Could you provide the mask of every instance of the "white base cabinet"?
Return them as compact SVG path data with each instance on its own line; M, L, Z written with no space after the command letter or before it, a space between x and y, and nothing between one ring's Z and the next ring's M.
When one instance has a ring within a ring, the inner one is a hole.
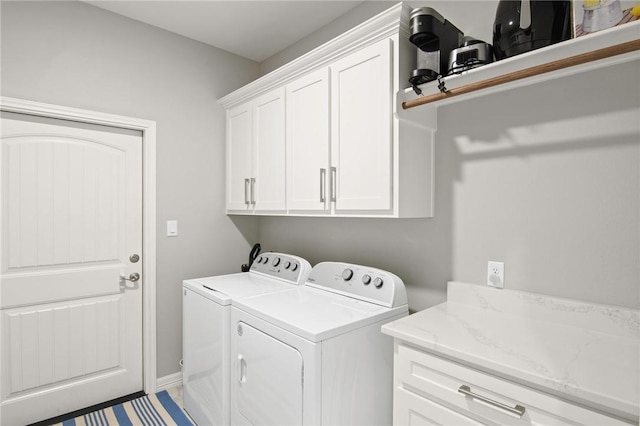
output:
M396 340L395 347L394 374L394 425L427 425L444 424L467 425L562 425L569 424L592 425L629 425L622 420L567 401L560 397L513 382L426 352Z

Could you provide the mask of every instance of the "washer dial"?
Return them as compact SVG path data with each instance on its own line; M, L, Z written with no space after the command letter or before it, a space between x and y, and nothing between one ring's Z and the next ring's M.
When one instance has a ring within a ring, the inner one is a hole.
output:
M384 282L382 278L378 277L374 279L374 286L379 289L380 288L383 286Z

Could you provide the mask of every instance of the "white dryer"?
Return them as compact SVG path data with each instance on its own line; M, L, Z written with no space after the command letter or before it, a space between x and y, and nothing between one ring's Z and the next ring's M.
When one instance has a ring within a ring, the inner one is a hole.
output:
M381 333L381 325L409 314L404 283L394 274L374 268L337 262L323 262L313 268L306 283L283 291L234 299L232 310L232 330L231 343L233 368L231 386L231 424L239 425L390 425L392 421L393 365L393 339Z
M232 300L239 297L284 290L305 282L311 270L309 262L299 257L280 253L266 253L258 256L248 272L188 280L183 282L183 371L182 369L184 408L198 426L230 425L230 388L230 317Z

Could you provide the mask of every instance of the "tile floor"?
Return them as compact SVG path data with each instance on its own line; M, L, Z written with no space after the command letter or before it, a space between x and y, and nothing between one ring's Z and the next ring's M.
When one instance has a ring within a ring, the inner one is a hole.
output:
M176 403L182 408L184 408L183 405L183 387L181 384L180 386L176 386L171 388L166 389L169 394Z

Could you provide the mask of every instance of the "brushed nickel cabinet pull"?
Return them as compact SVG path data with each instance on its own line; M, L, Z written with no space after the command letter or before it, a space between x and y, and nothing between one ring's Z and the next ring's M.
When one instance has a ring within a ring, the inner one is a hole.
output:
M250 193L250 202L253 206L254 205L256 204L255 193L255 184L256 180L255 178L251 178L250 180L251 184Z
M470 387L466 385L461 385L458 390L458 392L470 397L484 402L487 404L498 408L521 417L525 414L525 407L518 405L511 407L507 405L478 394L471 391Z
M326 201L326 190L325 185L326 173L326 169L321 167L320 172L320 202L323 203Z
M244 179L244 203L245 205L249 205L250 204L248 194L248 188L250 181L249 179Z
M337 183L336 182L337 168L335 167L331 167L330 169L331 173L330 186L331 186L330 195L330 201L332 202L336 202L336 197L337 199L336 192L336 187Z

